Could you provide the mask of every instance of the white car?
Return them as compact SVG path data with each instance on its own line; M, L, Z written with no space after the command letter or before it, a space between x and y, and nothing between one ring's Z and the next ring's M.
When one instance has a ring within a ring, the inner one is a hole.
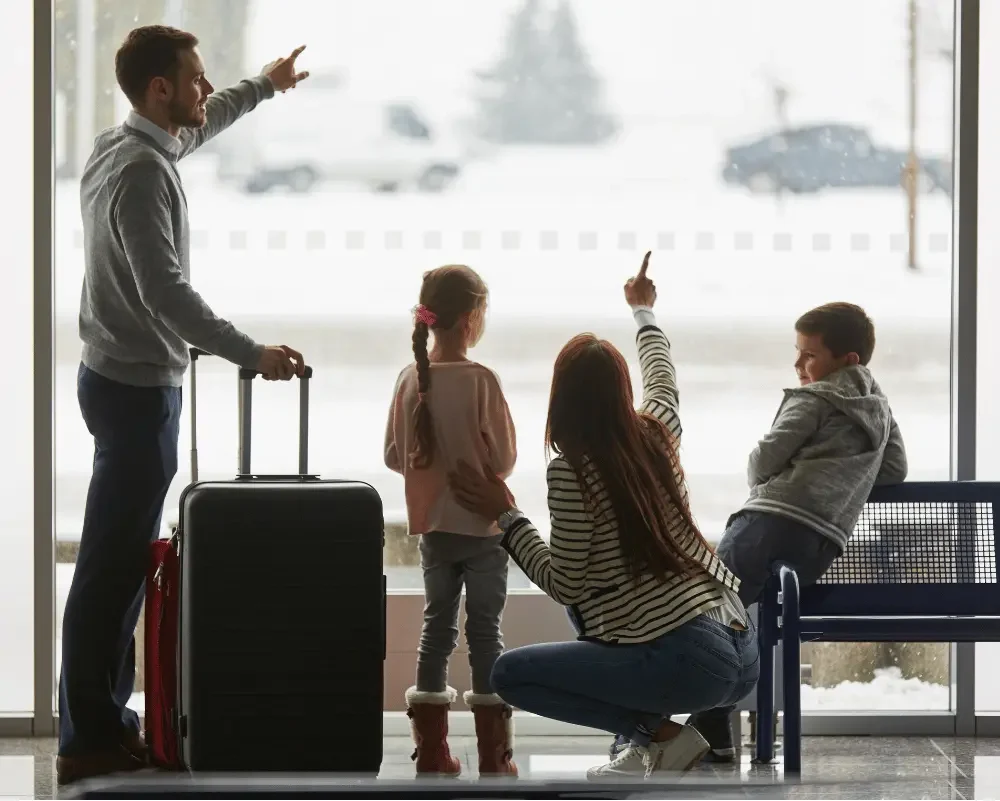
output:
M458 176L460 169L459 147L441 140L410 103L374 100L322 85L311 88L309 81L282 103L265 103L238 125L239 136L228 140L221 177L240 180L246 191L257 193L280 188L305 193L322 181L360 183L380 192L413 189L428 192L441 192Z

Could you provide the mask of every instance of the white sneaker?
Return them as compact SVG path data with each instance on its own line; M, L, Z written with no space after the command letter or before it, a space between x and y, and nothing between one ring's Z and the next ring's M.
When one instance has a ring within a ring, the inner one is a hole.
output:
M682 772L688 770L697 764L711 748L710 744L695 728L685 725L676 737L659 745L659 759L651 763L646 774L647 779L654 773L665 772Z
M678 736L662 744L652 743L645 747L631 744L615 759L607 764L587 770L587 780L600 780L634 778L650 778L657 774L671 772L683 772L696 765L710 749L710 745L697 730L689 726L683 726Z
M588 780L593 781L617 779L629 779L644 778L648 772L650 764L655 764L659 759L660 747L656 744L651 742L647 748L630 742L616 757L607 764L589 769L586 775Z

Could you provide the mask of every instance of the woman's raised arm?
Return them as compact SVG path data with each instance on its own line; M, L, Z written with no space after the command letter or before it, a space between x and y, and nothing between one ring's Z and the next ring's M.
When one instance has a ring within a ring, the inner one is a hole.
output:
M679 398L669 340L657 324L653 309L656 299L656 286L647 275L650 254L648 251L638 274L625 284L625 298L631 308L638 327L637 344L642 380L642 401L639 411L656 417L663 422L675 437L680 438Z

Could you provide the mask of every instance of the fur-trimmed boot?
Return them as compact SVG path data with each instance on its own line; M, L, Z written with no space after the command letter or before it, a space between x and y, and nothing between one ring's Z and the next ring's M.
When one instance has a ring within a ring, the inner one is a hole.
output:
M449 687L443 692L423 692L412 686L406 691L405 698L415 749L411 757L416 763L417 775L458 776L461 770L460 760L451 755L447 740L448 730L448 715L450 706L457 698L457 691Z
M465 702L473 711L477 738L480 776L498 776L517 777L517 767L512 760L514 739L512 708L495 694L478 694L471 692L466 692L463 697Z

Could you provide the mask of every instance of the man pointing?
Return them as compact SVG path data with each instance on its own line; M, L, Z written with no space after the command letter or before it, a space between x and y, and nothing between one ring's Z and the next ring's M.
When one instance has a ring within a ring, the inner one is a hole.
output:
M150 541L158 536L164 499L177 469L181 387L191 345L258 372L269 380L287 380L304 369L303 356L287 346L263 346L215 314L190 284L190 238L186 199L176 164L278 91L284 92L309 76L294 63L304 47L266 66L261 75L217 93L207 78L195 35L164 26L146 26L131 31L115 56L116 77L132 108L124 124L100 133L80 181L86 267L78 322L84 349L78 375L78 398L85 423L95 440L95 454L78 558L64 613L62 663L59 693L60 736L57 775L59 783L141 767L146 757L137 715L126 707L134 688L134 632L140 611Z

